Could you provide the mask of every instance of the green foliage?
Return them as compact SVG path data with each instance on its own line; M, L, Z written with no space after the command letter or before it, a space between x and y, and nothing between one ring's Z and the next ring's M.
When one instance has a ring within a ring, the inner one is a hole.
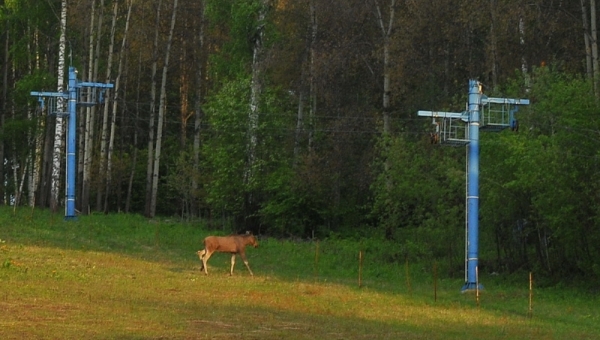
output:
M216 211L221 211L235 214L241 212L243 207L243 195L244 191L243 175L246 156L246 132L249 95L249 80L245 79L227 83L220 92L211 97L205 108L208 122L211 127L212 137L203 144L203 157L205 161L203 171L208 174L206 183L207 203Z
M500 268L509 270L532 269L543 271L555 281L575 276L595 277L594 265L597 261L600 249L597 245L600 235L597 231L597 216L597 184L590 180L597 172L598 149L600 142L595 136L600 129L598 122L594 117L598 109L597 101L591 94L591 84L586 80L576 77L570 77L549 68L537 69L531 95L536 100L531 108L519 114L522 124L518 135L508 132L491 139L482 149L483 178L481 194L484 199L481 207L484 225L495 226L483 230L482 237L487 241L488 249L493 249L495 242L497 251L494 256Z
M210 72L223 83L241 77L249 72L249 64L252 60L252 52L253 42L256 37L258 26L261 24L257 22L258 14L261 4L260 0L243 1L241 0L229 1L211 0L206 3L206 16L210 22L211 29L216 36L226 36L225 42L218 53L211 55Z
M323 235L322 224L326 213L325 208L328 204L318 197L319 188L315 188L308 185L300 179L296 177L291 167L282 166L279 170L271 174L270 178L266 182L265 190L267 194L268 198L261 207L260 214L265 224L269 226L269 233L274 235L283 236L288 236L293 235L300 236Z
M392 261L431 261L438 260L443 271L453 276L459 276L464 250L464 216L465 212L464 199L465 174L464 169L464 154L456 149L445 147L439 148L423 142L419 143L411 142L399 136L381 143L382 157L379 176L373 186L374 196L373 215L377 217L379 226L387 239L395 240L396 250L385 255ZM389 171L385 171L384 161L389 165Z
M255 175L252 181L248 183L243 180L247 169L248 122L250 87L250 79L242 78L226 84L218 94L212 95L205 107L208 123L211 127L212 135L203 145L203 167L202 172L205 179L206 200L212 209L236 216L240 216L248 212L244 198L251 193L260 206L268 207L263 212L270 216L278 210L272 204L281 197L270 195L274 191L283 189L288 179L291 161L287 151L290 144L288 131L293 125L293 120L285 104L285 96L283 92L267 88L262 92L258 128L255 132L259 142L255 151L256 158L252 170ZM270 223L275 221L267 217ZM251 214L259 211L250 211Z
M45 91L54 91L56 87L57 79L46 71L36 70L31 74L25 75L16 82L14 92L14 97L17 102L21 104L30 103L35 103L32 105L39 105L36 97L31 96L31 91L36 91L40 92ZM46 106L48 103L48 98L46 98Z

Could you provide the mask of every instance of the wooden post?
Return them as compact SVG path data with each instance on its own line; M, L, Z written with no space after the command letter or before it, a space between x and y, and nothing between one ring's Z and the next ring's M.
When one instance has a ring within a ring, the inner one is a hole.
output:
M362 288L362 275L363 257L363 252L361 249L359 252L359 266L358 283L358 287L361 288Z
M476 301L478 309L480 306L480 302L479 285L479 279L478 275L479 271L478 270L478 266L475 267L476 279Z
M434 302L437 302L437 262L434 262L433 270L434 288Z
M316 242L315 257L315 261L314 274L316 280L318 277L318 265L319 247L319 241Z
M533 285L532 272L530 272L529 275L529 300L528 317L531 318L532 316L532 310L533 292Z
M406 258L405 266L406 280L407 288L409 293L412 294L411 284L410 280L409 267L408 258Z

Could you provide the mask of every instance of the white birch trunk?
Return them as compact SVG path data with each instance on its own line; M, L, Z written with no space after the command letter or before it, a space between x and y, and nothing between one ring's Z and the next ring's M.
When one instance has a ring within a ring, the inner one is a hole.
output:
M262 89L262 79L261 60L263 52L263 43L265 19L267 14L268 6L268 0L262 0L258 18L253 50L251 89L250 108L248 118L248 127L247 156L247 162L244 177L244 184L251 186L253 182L256 158L256 149L258 142L257 134L259 117L260 114L259 109L260 100ZM250 195L249 202L252 202L252 198Z
M390 50L391 36L393 32L396 0L391 0L389 8L389 17L387 25L385 24L378 0L375 0L377 17L383 40L383 133L385 137L390 136L391 132L390 119L390 105L391 93L390 80L391 76L390 61ZM384 162L384 171L386 175L386 189L391 191L392 183L388 175L390 168L390 164L389 159L386 158Z
M104 211L108 212L108 198L112 182L112 159L114 147L116 124L116 118L118 105L120 81L123 71L124 58L126 53L126 47L129 25L132 7L132 1L129 1L127 17L120 50L118 67L114 90L113 104L110 128L110 134L106 168L106 184L104 200ZM115 2L114 18L116 19L117 13L117 3ZM113 23L113 35L114 33L114 21ZM112 56L112 46L110 53Z
M169 63L170 52L172 44L174 27L176 20L178 0L174 0L169 35L165 55L165 59L163 67L160 98L158 119L157 128L156 143L152 181L152 191L150 209L150 217L154 217L156 212L156 205L158 188L159 170L161 153L162 137L162 131L166 112L166 88L167 74Z
M5 38L4 53L4 61L2 71L2 105L0 108L0 131L3 131L5 124L5 113L7 110L8 86L8 66L10 62L10 56L9 52L10 42L10 25L7 24L4 33ZM5 184L3 180L0 184L0 204L5 204L4 196L5 190ZM0 143L0 159L5 159L5 154L4 143ZM0 178L4 178L4 167L0 167Z
M390 121L390 100L391 96L390 79L391 75L390 62L390 50L391 36L393 31L395 11L395 6L396 0L391 0L389 7L389 16L387 24L384 21L378 0L375 0L377 19L382 34L383 42L383 65L384 69L383 82L384 87L383 98L383 131L387 136L391 132Z
M45 114L42 110L40 117L37 122L37 125L34 131L33 141L34 145L33 152L33 156L30 156L31 160L31 171L28 176L28 203L30 207L35 207L36 191L37 193L40 178L42 157L43 153L43 134L41 133L45 128ZM40 62L39 45L39 32L37 28L33 32L34 55L35 70L40 68L39 60ZM32 119L31 115L28 119ZM8 51L6 51L7 55L8 57Z
M60 177L64 143L63 145L65 129L63 116L58 115L56 119L55 133L53 149L50 200L50 207L53 212L57 212L59 205ZM62 0L61 3L60 29L59 48L57 76L57 92L64 92L65 62L66 40L67 8L67 0ZM66 112L66 100L63 98L58 98L57 103L57 112Z
M19 170L26 170L26 166L21 165L19 160L17 156L17 148L16 141L13 140L12 144L12 148L11 167L13 171L13 182L15 187L13 195L14 202L13 200L14 208L20 204L20 200L22 189L23 183L25 179L25 175L26 171L22 172L22 182L19 181ZM12 120L15 120L15 108L14 103L10 108ZM14 62L11 69L12 71L12 77L14 80L16 76L15 71ZM26 140L26 143L29 144L29 140Z
M83 214L88 212L90 171L91 149L92 143L93 115L91 107L85 107L85 119L81 119L77 122L85 127L83 129L84 134L83 138L80 138L80 144L78 162L78 168L80 169L82 177L82 187L80 205L81 203L80 209ZM88 59L88 70L87 81L92 81L93 77L94 61L94 51L96 31L95 22L96 24L96 14L95 7L96 1L92 0L91 7L89 34ZM91 94L92 92L90 88L86 102L92 102ZM100 16L97 20L102 21L102 17Z
M107 103L103 108L101 139L99 166L99 175L102 176L105 182L109 182L110 173L105 173L108 161L106 158L107 153L106 149L108 134L108 126L109 106ZM113 12L108 57L106 77L106 82L110 82L112 75L112 68L114 52L114 44L119 1L115 0L113 3ZM102 210L103 186L101 182L98 187L96 199L96 210L98 211ZM116 94L117 90L115 84L115 98L113 98L113 110L116 109L117 102L116 101ZM106 89L105 98L110 97L110 89ZM112 115L116 114L114 110ZM126 40L124 36L123 41ZM120 51L123 53L123 49Z
M151 217L153 172L154 143L155 143L154 129L156 116L156 77L158 58L158 40L160 29L160 16L162 1L158 0L157 11L155 23L155 36L153 46L153 58L151 80L151 86L150 93L151 97L150 108L148 148L146 184L145 216Z

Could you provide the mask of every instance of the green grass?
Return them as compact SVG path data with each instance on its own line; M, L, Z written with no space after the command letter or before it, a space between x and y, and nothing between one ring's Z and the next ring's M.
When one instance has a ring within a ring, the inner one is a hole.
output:
M18 210L15 214L10 208L0 208L0 338L5 339L465 339L594 339L600 337L600 312L597 295L568 288L534 288L533 316L528 315L528 281L507 283L497 276L482 276L485 287L478 306L474 294L460 294L461 280L440 276L435 300L430 265L397 263L385 259L381 250L374 247L372 239L360 243L346 240L324 241L317 243L263 239L259 248L246 251L255 276L251 278L241 261L237 261L234 276L228 276L230 255L216 254L209 261L210 276L201 275L195 251L201 248L201 240L210 233L198 224L179 223L175 220L148 221L142 217L129 215L104 215L82 216L76 221L65 222L60 215L52 215L45 211ZM362 289L358 287L358 251L365 248Z

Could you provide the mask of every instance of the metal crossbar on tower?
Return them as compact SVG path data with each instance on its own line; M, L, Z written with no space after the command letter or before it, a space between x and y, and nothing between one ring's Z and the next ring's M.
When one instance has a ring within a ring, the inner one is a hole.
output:
M37 96L42 108L44 104L44 98L49 98L49 114L61 115L68 117L68 132L66 138L66 186L65 209L65 220L76 219L75 208L76 176L76 131L77 127L76 120L76 113L77 105L91 106L97 104L95 93L99 88L101 94L108 88L113 88L113 84L107 83L77 82L77 70L73 67L69 67L69 79L67 92L31 92L31 96ZM91 91L95 95L85 95L85 98L90 98L94 100L80 101L80 92ZM56 104L62 100L68 100L67 107L67 112L59 112L58 109L65 106Z
M515 129L518 125L514 115L518 109L518 105L529 105L529 99L492 98L482 95L482 84L475 80L469 80L469 89L467 110L459 113L450 112L418 111L418 116L432 117L436 126L437 139L443 144L454 145L467 145L468 151L467 181L466 185L467 189L466 198L467 209L465 251L465 283L462 292L484 288L477 280L478 260L479 216L479 131L500 131L509 127ZM455 125L460 121L464 122L464 132L460 135Z

